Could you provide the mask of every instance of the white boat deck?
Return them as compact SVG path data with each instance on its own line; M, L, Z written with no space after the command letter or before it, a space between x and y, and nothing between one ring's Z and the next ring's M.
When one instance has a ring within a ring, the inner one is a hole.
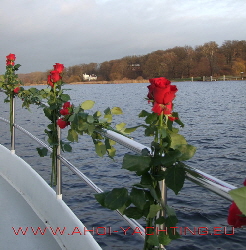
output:
M33 234L31 226L35 231L39 227L43 230L46 226L42 221L35 213L28 203L24 199L4 178L0 176L0 214L1 218L0 229L0 250L21 249L33 249L60 250L61 248L48 230L44 235L39 234L35 235ZM27 227L28 229L24 236L21 231L16 236L15 231L17 233L20 227L25 231Z
M0 144L0 216L1 220L0 227L0 249L3 250L17 249L22 250L26 249L35 250L39 249L52 250L64 249L73 250L102 250L90 233L83 234L76 233L71 235L72 232L79 232L74 228L78 228L81 233L83 233L85 226L74 214L61 199L57 199L54 191L27 163L4 147ZM58 232L55 236L50 231L50 226L55 231L57 227L61 227L61 232L65 227L66 229L62 235ZM39 227L43 233L46 227L46 233L42 235L38 229Z

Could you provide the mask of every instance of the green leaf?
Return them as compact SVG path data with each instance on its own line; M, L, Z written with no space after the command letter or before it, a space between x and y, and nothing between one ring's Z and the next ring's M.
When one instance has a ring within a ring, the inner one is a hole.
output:
M95 142L95 146L96 154L97 152L98 156L102 157L106 154L107 150L106 152L106 148L105 144L104 144L101 142L97 142L96 144Z
M141 184L147 187L152 187L153 183L152 185L153 181L151 175L147 172L142 175L140 184Z
M68 133L67 139L72 142L76 142L74 141L78 142L78 135L76 131L72 129L70 129L69 128Z
M93 124L89 124L87 128L88 130L87 134L88 132L88 135L92 135L95 129L95 125Z
M111 111L109 107L108 108L104 110L105 115L111 114Z
M87 122L89 123L93 123L94 121L94 119L92 115L88 115L87 118Z
M99 122L100 124L104 124L108 122L108 119L104 118L100 119Z
M120 208L124 206L128 199L128 192L126 188L114 188L113 190L109 192L105 198L104 203L104 205L108 208L112 210L115 210Z
M170 151L166 154L163 156L165 157L161 157L161 164L164 166L170 166L174 164L174 163L178 161L179 157L182 155L180 151L179 150L173 150L175 151Z
M120 131L125 127L126 123L119 123L121 124L117 124L116 127L117 130Z
M153 218L157 215L157 211L158 213L162 208L160 205L156 204L152 204L150 207L149 213L147 217L147 219L149 218Z
M147 242L148 243L151 245L155 246L159 246L159 240L157 235L153 232L155 234L146 236L148 237Z
M43 110L45 115L48 119L52 121L53 119L52 120L51 109L49 107L45 107Z
M70 96L67 94L61 94L61 96L60 96L63 102L68 102L66 101L70 100Z
M134 219L140 219L143 215L143 211L140 209L136 207L130 207L124 210L124 214L128 217Z
M88 101L84 101L80 106L81 108L85 110L89 110L90 109L94 106L95 102L91 100L86 100Z
M106 122L111 123L112 121L112 114L105 114L104 117L106 120L107 118Z
M166 178L166 172L161 170L157 172L158 173L154 175L155 180L160 181L161 181Z
M150 115L150 113L144 110L142 110L138 116L141 117L145 117L149 115Z
M105 199L109 192L110 191L105 191L107 192L99 193L94 195L96 200L104 207L105 207Z
M78 114L80 110L80 106L76 107L75 107L73 111L74 114Z
M168 237L170 236L165 233L167 232L160 231L158 237L160 245L161 244L165 246L169 244L171 241L172 240Z
M152 123L158 119L158 115L156 113L152 113L150 114L146 117L145 121L147 124L151 124Z
M196 147L195 147L191 145L188 144L184 145L177 145L176 148L178 150L183 154L177 159L180 161L184 161L188 160L193 157L196 151Z
M83 119L79 119L77 124L75 125L77 125L77 129L81 131L84 131L88 129L89 124L83 121Z
M185 172L184 168L178 165L174 165L172 166L167 168L166 173L165 184L166 182L167 187L168 187L174 191L177 196L178 192L182 189L184 183L185 177Z
M171 138L171 143L170 147L174 149L176 149L177 146L179 146L183 144L187 144L186 139L182 135L174 133L171 133L169 134Z
M129 128L126 128L124 131L124 133L129 134L133 132L139 127L142 125L133 127Z
M166 217L162 216L157 219L156 220L156 224L160 225L165 223L165 218Z
M156 155L156 156L151 158L151 165L155 166L153 167L160 166L164 163L162 163L162 159L164 159L164 157L162 156Z
M150 126L151 127L147 127L145 130L145 136L153 136L156 130L156 127Z
M69 122L73 122L76 116L76 114L72 114L69 118L68 120Z
M150 169L150 165L151 157L145 156L141 156L135 155L125 154L123 160L123 164L122 168L131 171L135 171L137 174L138 175L142 174Z
M72 148L70 144L66 143L65 143L63 147L65 151L70 152L72 151Z
M165 138L167 136L167 132L165 128L162 127L159 131L162 138Z
M242 187L240 188L234 189L230 191L229 192L229 193L235 202L241 212L245 215L246 215L246 187Z
M111 142L112 142L110 139L106 138L105 140L105 144L107 152L110 158L113 158L115 156L116 150L113 146L112 148Z
M123 112L120 107L115 107L111 109L111 113L114 115L118 115L123 114Z
M178 220L175 214L175 216L171 215L173 216L168 216L165 221L166 226L169 227L175 227L178 222Z
M168 216L176 216L175 210L171 207L167 205L165 207L166 212Z
M130 195L131 200L134 205L138 208L142 210L143 210L144 206L146 202L145 194L144 190L135 188L132 188Z
M16 70L17 71L21 65L19 64L17 64L14 66L14 70Z
M111 148L110 139L106 138L105 139L105 143L106 149L110 149Z
M114 157L116 153L116 149L113 147L109 148L111 149L107 149L108 155L109 157L113 159L113 157Z
M40 157L42 157L47 156L48 150L48 149L44 147L42 148L36 148Z
M96 111L93 115L94 118L97 118L101 116L101 112L100 111Z
M175 228L168 228L170 227L167 228L168 234L170 239L173 240L180 238L181 238L181 237Z
M160 200L160 196L161 197L159 188L158 187L159 193L157 191L154 187L150 187L150 189L149 187L150 193L155 200Z
M172 115L174 117L179 118L174 121L182 127L184 127L184 125L181 120L180 120L177 112L173 112Z

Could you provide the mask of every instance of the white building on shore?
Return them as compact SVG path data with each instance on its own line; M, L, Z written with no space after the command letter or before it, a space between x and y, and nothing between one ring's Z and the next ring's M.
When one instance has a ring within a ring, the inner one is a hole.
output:
M91 75L87 75L86 73L84 74L83 75L83 80L86 81L93 81L97 80L97 76L93 74Z

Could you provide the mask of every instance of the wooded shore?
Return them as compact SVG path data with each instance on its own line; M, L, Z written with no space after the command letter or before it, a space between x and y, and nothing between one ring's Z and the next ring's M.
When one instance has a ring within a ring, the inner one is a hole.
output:
M105 81L91 81L75 82L69 84L115 84L130 83L147 83L150 81L148 80L143 79L141 80L121 80Z
M144 79L140 80L136 80L132 79L134 80L121 80L105 81L88 81L78 82L66 83L69 84L73 85L78 84L115 84L132 83L149 83L149 80ZM47 82L46 81L42 81L44 82L38 84L32 83L34 84L26 83L28 84L23 84L24 86L43 85L47 85Z

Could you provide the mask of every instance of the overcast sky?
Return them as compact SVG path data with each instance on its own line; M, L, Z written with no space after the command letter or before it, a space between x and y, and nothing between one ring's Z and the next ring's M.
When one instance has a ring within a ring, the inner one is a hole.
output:
M215 40L220 46L226 40L246 40L246 0L40 0L1 0L0 15L0 73L5 73L5 56L12 52L17 56L16 63L22 64L19 73L26 73L51 69L54 63L63 63L66 67L84 63L108 61L130 55L142 55L157 50L163 50L177 46L191 45L193 47Z

